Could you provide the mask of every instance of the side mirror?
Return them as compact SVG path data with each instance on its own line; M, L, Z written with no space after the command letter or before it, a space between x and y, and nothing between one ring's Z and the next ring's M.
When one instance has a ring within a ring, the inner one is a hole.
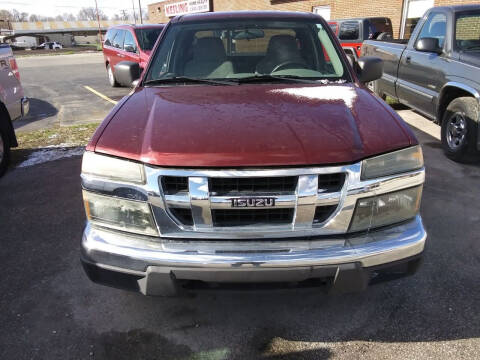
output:
M366 56L364 57L360 57L357 62L357 75L361 83L365 83L373 81L378 79L382 77L383 71L383 66L384 64L382 59L375 57Z
M124 50L128 52L135 53L136 53L136 50L134 45L132 44L125 44L124 46Z
M117 64L114 69L117 82L124 86L132 87L135 81L139 79L141 73L139 64L135 62L127 61L122 61Z
M443 52L439 44L439 38L426 37L422 38L417 42L415 47L417 51L428 52L440 54Z

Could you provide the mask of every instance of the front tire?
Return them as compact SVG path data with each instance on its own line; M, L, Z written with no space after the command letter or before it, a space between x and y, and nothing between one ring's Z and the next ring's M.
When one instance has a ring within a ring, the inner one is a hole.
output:
M0 177L5 173L8 167L10 155L10 147L7 135L0 127Z
M446 156L454 161L466 163L474 162L480 160L480 153L477 149L478 123L480 109L477 100L471 97L461 97L453 100L448 106L442 119L441 134L442 147Z
M119 87L119 83L116 80L112 69L109 63L107 66L107 73L109 82L112 87Z

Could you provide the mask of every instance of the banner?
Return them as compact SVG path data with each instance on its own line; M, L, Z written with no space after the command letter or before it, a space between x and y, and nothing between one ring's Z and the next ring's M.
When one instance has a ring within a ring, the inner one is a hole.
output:
M165 5L164 7L165 15L168 17L192 13L206 12L210 11L210 0L188 0L180 2Z

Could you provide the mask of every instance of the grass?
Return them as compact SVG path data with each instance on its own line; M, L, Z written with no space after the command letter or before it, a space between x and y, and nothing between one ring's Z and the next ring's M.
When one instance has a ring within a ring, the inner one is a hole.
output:
M59 126L52 128L26 132L17 132L17 138L19 145L18 149L30 149L61 145L66 147L81 146L85 146L91 138L99 123L94 123L92 124L80 125L61 127L63 126Z
M386 101L387 104L392 105L399 104L397 100L389 96L387 96L385 101Z

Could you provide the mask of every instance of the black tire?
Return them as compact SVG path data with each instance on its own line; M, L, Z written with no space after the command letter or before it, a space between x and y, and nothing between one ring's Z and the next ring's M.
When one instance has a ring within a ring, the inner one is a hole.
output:
M0 177L5 173L8 167L10 156L10 149L9 140L7 135L0 127Z
M109 82L112 87L118 87L121 85L116 81L115 76L111 67L110 64L107 64L107 74L108 80Z
M480 109L477 100L472 97L461 97L453 100L448 106L442 119L441 130L441 139L443 151L447 157L457 162L468 163L475 162L480 160L480 153L477 149L478 123Z

